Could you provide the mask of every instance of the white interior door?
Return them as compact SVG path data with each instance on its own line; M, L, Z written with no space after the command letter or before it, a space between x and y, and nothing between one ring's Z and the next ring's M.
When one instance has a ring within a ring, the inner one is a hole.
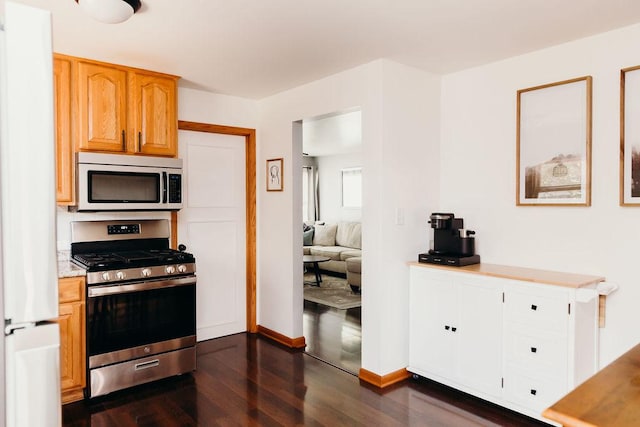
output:
M183 209L178 212L178 242L185 245L196 258L197 276L197 310L196 321L198 341L205 340L240 332L246 331L246 232L245 137L181 130L179 134L179 156L184 160Z

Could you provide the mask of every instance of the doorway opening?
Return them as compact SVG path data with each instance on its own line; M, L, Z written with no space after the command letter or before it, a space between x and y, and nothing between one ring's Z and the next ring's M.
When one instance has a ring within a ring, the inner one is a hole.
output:
M303 333L308 354L358 376L361 365L361 271L362 249L361 223L362 203L362 139L361 110L357 108L302 120L302 168L301 172L302 188L303 252L304 275L303 280Z

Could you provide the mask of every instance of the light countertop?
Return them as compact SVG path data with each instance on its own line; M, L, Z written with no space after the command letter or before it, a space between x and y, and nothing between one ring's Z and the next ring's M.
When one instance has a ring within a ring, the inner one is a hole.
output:
M86 276L86 270L80 267L74 263L69 260L69 251L58 251L58 278L66 278L71 277Z
M467 273L538 283L573 288L577 288L593 286L598 283L604 280L605 277L560 272L519 267L482 263L459 267L426 263L410 262L409 265Z

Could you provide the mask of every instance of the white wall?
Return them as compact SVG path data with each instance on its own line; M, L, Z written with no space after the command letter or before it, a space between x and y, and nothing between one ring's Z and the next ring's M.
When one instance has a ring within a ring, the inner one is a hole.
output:
M407 304L408 270L405 262L412 259L427 246L426 217L437 201L438 185L439 96L440 80L424 72L385 60L379 60L282 93L260 101L260 150L258 154L259 200L258 212L259 242L259 324L290 337L302 336L302 273L300 189L300 171L302 159L301 130L291 126L295 121L360 106L362 113L363 196L362 224L363 232L363 368L382 375L407 367ZM285 157L284 191L280 193L264 193L265 158ZM404 225L396 225L396 212L399 208Z
M362 153L347 153L349 154L330 155L317 157L318 170L319 176L319 185L320 219L326 221L332 222L343 221L361 221L361 208L345 207L342 206L342 169L357 167L362 167Z
M258 105L256 101L235 97L210 93L192 89L178 88L178 120L199 122L222 125L253 128L257 126ZM68 212L66 208L57 207L57 244L58 250L69 250L71 241L70 230L70 222L76 221L122 219L170 219L170 214L166 212L134 212L126 213L120 212L86 213Z
M630 207L620 208L618 199L619 171L619 89L621 68L640 64L640 24L627 28L584 39L481 67L445 76L442 84L441 209L454 212L465 219L465 226L477 231L476 245L483 262L513 265L603 276L620 285L621 289L607 300L607 327L601 330L601 365L606 364L640 340L640 311L637 307L640 297L639 274L636 268L640 235L640 210ZM515 207L516 90L585 75L593 75L592 207Z
M237 97L212 93L188 88L179 87L178 94L178 120L239 127L251 128L256 129L258 121L258 102L253 100Z

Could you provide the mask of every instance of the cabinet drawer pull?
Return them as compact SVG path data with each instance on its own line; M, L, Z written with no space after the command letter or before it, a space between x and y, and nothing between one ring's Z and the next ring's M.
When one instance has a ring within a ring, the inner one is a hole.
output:
M125 130L122 130L121 134L122 142L122 148L124 149L126 147L126 143Z
M533 304L531 306L531 310L536 311L537 309L537 305Z
M532 353L536 353L537 352L537 348L535 347L531 347L530 349Z
M450 326L446 325L445 326L445 330L449 330L450 328Z
M530 394L535 396L537 394L537 390L533 389L531 389L530 392Z
M137 152L141 152L141 133L139 130L138 135L138 137Z
M456 332L457 328L458 327L452 327L452 332Z
M145 369L147 369L159 366L160 363L158 359L154 359L146 362L139 363L134 365L134 370L137 371Z

